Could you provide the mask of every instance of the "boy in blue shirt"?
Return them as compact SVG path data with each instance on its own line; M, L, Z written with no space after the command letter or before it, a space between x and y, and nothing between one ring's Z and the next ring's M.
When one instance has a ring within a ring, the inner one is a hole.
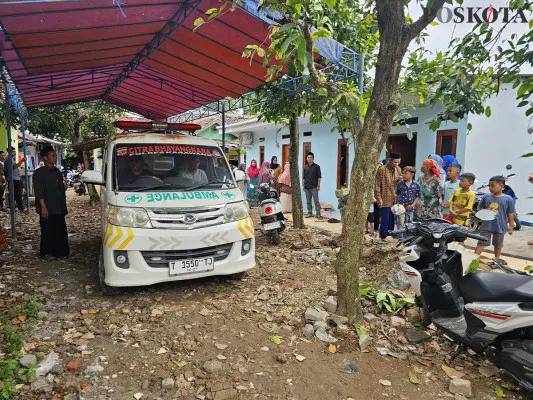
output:
M397 229L404 229L406 221L408 223L413 220L414 210L421 196L421 191L420 186L414 179L416 172L416 167L408 166L403 168L403 179L397 183L397 203L405 207L405 214L396 216L396 221Z
M480 202L478 209L489 209L496 214L496 219L489 221L483 221L480 234L487 239L484 241L479 241L475 251L477 255L481 254L486 246L490 246L492 238L492 244L494 248L495 259L493 260L498 264L505 265L507 264L501 257L505 232L511 235L513 234L515 205L514 199L507 195L503 194L505 179L503 176L496 176L490 179L489 184L490 194L485 195Z

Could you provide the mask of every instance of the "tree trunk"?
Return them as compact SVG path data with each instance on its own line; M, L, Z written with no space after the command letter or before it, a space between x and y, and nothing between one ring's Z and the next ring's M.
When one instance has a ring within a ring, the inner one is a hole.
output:
M83 154L84 170L90 170L90 158L88 150L83 150L82 153ZM88 184L87 187L89 196L92 196L96 191L95 187L91 184Z
M298 115L294 113L289 120L290 140L290 171L291 177L292 199L292 211L293 227L296 229L303 229L304 227L303 211L299 167L300 163L299 156L299 130Z
M335 264L338 288L337 313L348 317L351 324L362 317L359 305L359 271L364 239L364 231L376 173L376 161L387 140L397 108L395 100L402 61L410 41L404 33L405 19L402 1L376 0L380 38L380 50L377 58L375 83L362 129L358 135L356 121L352 121L351 125L356 141L356 149L350 177L350 189L344 219L341 249Z

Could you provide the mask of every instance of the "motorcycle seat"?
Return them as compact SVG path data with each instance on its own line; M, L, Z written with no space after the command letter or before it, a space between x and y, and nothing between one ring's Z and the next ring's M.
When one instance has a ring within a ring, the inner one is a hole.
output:
M462 277L459 282L459 289L466 303L476 302L493 302L497 301L504 302L533 302L533 277L521 275L505 274L483 271L475 271Z

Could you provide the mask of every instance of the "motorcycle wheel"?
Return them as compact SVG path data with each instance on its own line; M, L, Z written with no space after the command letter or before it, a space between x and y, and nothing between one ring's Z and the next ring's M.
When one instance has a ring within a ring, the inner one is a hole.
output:
M105 271L103 255L103 247L100 252L98 267L98 274L100 286L102 291L103 295L108 296L115 296L120 295L124 290L120 287L116 287L108 286L105 282Z
M417 300L417 304L419 304L419 312L421 323L422 326L425 327L429 326L431 324L431 320L426 302L422 296L420 296Z
M269 240L272 244L277 245L279 245L281 241L281 239L280 234L278 230L274 230L270 233L269 237Z
M514 214L514 230L518 231L519 230L521 229L521 223L516 212Z
M472 220L469 228L469 232L472 233L477 233L480 231L481 227L481 221L477 220Z

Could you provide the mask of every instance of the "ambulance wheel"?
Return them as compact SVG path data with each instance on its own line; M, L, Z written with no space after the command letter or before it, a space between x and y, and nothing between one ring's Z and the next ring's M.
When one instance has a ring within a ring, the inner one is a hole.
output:
M105 296L115 296L120 295L124 290L120 287L116 287L108 286L105 282L105 272L103 252L103 247L100 252L98 267L98 271L99 281L102 292Z
M228 275L228 279L231 280L241 280L247 277L247 271L243 271L243 272L236 273L234 274Z

